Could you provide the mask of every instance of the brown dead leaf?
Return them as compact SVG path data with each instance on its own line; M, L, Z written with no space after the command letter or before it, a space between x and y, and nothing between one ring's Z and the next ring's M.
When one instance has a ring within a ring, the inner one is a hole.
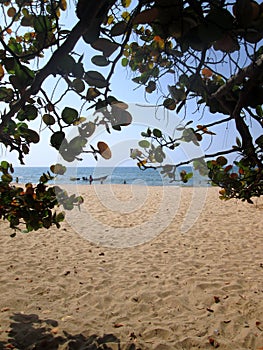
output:
M1 310L1 312L5 312L10 310L10 308L8 307L3 307Z
M119 328L124 326L124 325L120 323L116 323L115 325L114 323L114 328Z
M219 344L214 338L210 337L208 340L210 345L214 347L214 348L218 348L220 345Z
M214 296L214 299L215 303L219 303L220 302L220 298L218 296Z
M59 328L58 327L54 327L53 330L52 328L50 332L53 334L57 334L59 330Z

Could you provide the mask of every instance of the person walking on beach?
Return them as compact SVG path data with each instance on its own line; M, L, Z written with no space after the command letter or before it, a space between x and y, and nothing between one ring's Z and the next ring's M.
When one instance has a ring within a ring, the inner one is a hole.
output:
M92 175L89 176L89 180L90 186L92 184L93 180L93 179Z

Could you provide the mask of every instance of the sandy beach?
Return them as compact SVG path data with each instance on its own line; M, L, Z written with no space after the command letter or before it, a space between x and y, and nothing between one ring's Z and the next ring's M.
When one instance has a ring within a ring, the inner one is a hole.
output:
M253 205L234 200L225 202L218 200L218 188L171 188L118 185L83 185L76 189L86 198L82 208L71 213L60 229L42 230L25 234L20 232L13 238L6 222L1 222L0 247L0 349L39 350L94 350L98 349L127 350L182 350L218 348L224 350L263 350L263 200L257 199Z

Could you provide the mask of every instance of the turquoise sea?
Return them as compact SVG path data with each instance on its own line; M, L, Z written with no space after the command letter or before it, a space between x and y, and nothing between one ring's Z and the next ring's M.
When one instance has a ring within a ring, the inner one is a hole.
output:
M98 184L102 183L107 184L131 184L136 185L159 186L209 186L207 177L201 177L198 172L194 172L193 178L186 184L182 184L182 182L176 182L170 183L170 180L162 175L158 170L148 169L143 171L136 167L117 167L113 168L105 167L69 167L64 175L57 176L55 180L50 181L50 184L64 184L71 183L75 181L80 184L87 184L90 174L95 180L92 184ZM20 183L37 183L40 176L45 172L49 171L49 167L16 167L13 176L15 182L17 177ZM194 170L189 166L187 167L182 167L178 168L178 175L181 170L185 170L188 172Z

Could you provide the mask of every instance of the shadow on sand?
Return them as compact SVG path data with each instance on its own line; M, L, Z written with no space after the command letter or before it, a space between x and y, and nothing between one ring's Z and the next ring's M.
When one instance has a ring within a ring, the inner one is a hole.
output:
M62 333L58 331L58 322L51 319L45 319L41 320L36 314L29 314L29 315L18 313L11 316L11 322L8 335L8 341L4 342L0 340L0 350L14 349L19 350L121 350L120 340L114 334L106 334L102 336L93 335L87 336L81 334L72 335L64 331ZM136 350L135 344L131 344L124 350Z

